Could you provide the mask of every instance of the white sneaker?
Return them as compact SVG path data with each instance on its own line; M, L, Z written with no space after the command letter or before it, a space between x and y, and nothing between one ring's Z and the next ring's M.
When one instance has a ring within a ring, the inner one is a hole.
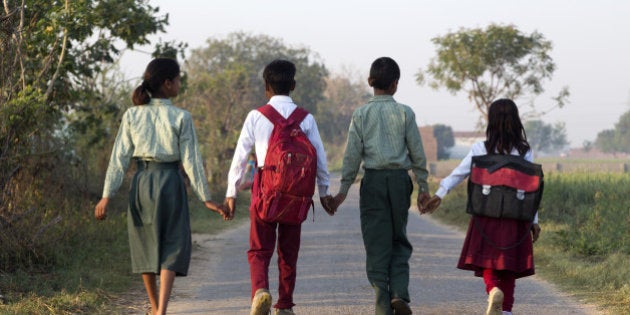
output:
M503 315L512 315L512 313L508 311L503 311L503 313L502 311Z
M269 314L272 302L272 297L267 289L261 288L256 291L251 306L250 315L267 315Z
M498 287L494 287L489 293L487 310L486 311L485 315L503 315L502 309L502 305L504 297L504 293Z

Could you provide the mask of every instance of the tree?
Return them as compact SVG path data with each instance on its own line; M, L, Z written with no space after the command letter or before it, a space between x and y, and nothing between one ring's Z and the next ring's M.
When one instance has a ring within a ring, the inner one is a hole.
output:
M441 124L437 124L433 126L433 134L436 139L437 143L437 156L438 160L444 160L449 159L450 155L448 149L454 146L455 142L452 129L451 127L446 125Z
M354 110L365 103L370 99L371 95L366 79L347 69L343 69L341 73L336 73L326 78L326 88L324 92L324 99L318 107L318 112L316 116L320 134L325 145L329 165L333 165L340 164L342 160L349 126Z
M37 260L45 261L54 248L50 245L60 240L43 236L57 224L70 226L74 215L64 215L69 211L76 211L69 200L85 191L74 191L76 185L71 180L85 176L85 169L76 167L78 150L72 147L71 133L82 130L72 128L74 115L83 118L92 118L91 123L99 124L98 117L90 114L110 110L107 95L100 92L93 79L114 63L124 49L148 43L147 35L163 31L169 16L161 16L158 9L149 5L147 1L121 0L51 1L34 0L30 1L4 1L0 14L0 124L0 230L0 241L3 245L3 254L0 258L0 268L9 268L17 263L26 266Z
M559 122L554 125L545 123L540 120L532 120L525 122L524 126L528 141L532 149L536 152L554 153L564 149L569 144L564 123Z
M613 129L604 130L598 133L595 143L596 147L605 152L609 152L613 153L617 152L630 153L630 110L621 116Z
M418 84L424 84L426 74L432 78L428 85L435 89L443 87L453 94L461 91L465 92L481 114L482 120L486 122L489 105L497 98L509 98L515 100L522 98L532 98L544 92L543 82L551 78L556 67L549 54L553 45L540 33L524 34L514 27L492 24L485 28L463 29L432 39L437 48L437 53L424 72L421 68L416 76ZM532 112L525 113L525 117L541 115L556 107L563 107L569 96L568 88L564 87L554 99L556 105L542 112L535 112L532 102Z
M324 98L319 107L318 116L318 126L323 139L327 144L334 145L345 145L347 138L347 133L352 116L355 109L364 104L371 98L371 94L365 79L347 71L344 73L336 73L326 78L326 88L324 92Z
M306 48L294 48L286 46L281 40L263 35L254 35L239 32L230 34L224 39L208 39L206 46L193 50L185 65L188 78L188 88L179 101L181 105L191 111L196 125L208 174L208 180L212 187L219 188L223 187L237 140L247 113L266 102L262 74L264 67L273 60L280 58L289 60L296 64L296 90L290 94L294 101L316 115L318 111L319 103L324 99L325 78L328 73L323 64Z

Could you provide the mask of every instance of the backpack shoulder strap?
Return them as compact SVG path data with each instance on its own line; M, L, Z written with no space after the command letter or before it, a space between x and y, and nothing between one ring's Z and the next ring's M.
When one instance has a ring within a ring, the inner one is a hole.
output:
M275 110L270 104L265 104L267 105L260 106L257 110L262 114L274 124L274 126L280 124L286 120L286 119Z
M291 114L287 120L292 121L299 124L300 123L302 122L309 113L308 111L300 107L296 107L296 108Z
M287 119L286 119L275 110L270 104L267 104L262 106L257 109L260 112L275 125L282 123L286 121L290 124L296 123L300 124L303 120L309 113L308 111L300 107L296 107L296 108Z

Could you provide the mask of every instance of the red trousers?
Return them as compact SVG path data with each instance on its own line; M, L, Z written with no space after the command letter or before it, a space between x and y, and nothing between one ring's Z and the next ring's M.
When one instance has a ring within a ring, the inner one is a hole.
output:
M509 271L498 270L488 269L483 269L483 278L486 285L486 292L489 293L495 286L502 290L504 294L504 298L502 308L503 311L511 312L514 302L515 276L513 272Z
M277 246L279 278L278 298L274 308L285 309L291 308L295 305L293 302L293 292L295 287L296 277L296 269L300 245L301 225L289 225L264 222L258 218L255 207L259 184L259 180L260 176L256 176L252 188L252 205L250 208L250 248L248 251L248 259L250 267L250 272L252 293L252 298L256 291L261 288L269 289L269 284L268 275L269 265L277 240Z

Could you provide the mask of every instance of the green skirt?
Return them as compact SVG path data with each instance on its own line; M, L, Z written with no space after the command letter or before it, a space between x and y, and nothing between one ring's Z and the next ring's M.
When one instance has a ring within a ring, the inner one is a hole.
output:
M138 167L131 184L128 212L128 229L132 268L133 273L153 273L158 274L164 269L174 271L177 276L187 276L191 255L191 235L188 203L186 190L182 175L179 170L179 162L164 163L137 161Z

